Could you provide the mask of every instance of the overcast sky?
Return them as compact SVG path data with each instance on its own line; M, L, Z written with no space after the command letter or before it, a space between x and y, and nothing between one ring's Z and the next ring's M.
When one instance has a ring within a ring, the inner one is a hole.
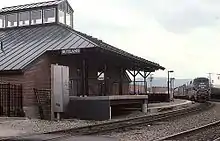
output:
M75 11L74 14L74 28L81 31L101 39L106 42L119 48L144 58L158 63L168 69L171 69L175 71L173 76L180 78L192 78L198 76L207 76L207 72L220 73L220 7L220 0L69 0L69 2ZM45 0L1 0L0 7L10 6L36 2L40 2ZM167 76L167 71L158 71L153 75L158 76Z

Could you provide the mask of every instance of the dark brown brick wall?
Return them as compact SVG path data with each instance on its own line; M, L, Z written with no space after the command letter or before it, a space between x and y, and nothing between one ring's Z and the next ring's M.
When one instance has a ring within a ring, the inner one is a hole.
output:
M34 93L33 88L44 89L50 89L50 65L49 60L47 55L45 54L38 59L26 69L25 69L23 73L15 75L16 74L1 74L0 77L1 80L13 83L17 83L22 84L23 90L23 103L24 109L26 113L26 116L31 117L38 117L38 109L36 104L36 98Z
M50 89L51 87L50 79L51 79L50 67L50 63L49 58L45 53L44 55L37 59L24 73L24 83L23 87L24 91L24 106L27 107L26 110L27 116L31 117L35 117L39 118L39 112L38 110L36 97L34 93L33 88L40 89ZM44 107L44 113L48 113L47 117L50 116L50 108L45 109Z
M1 80L4 81L12 83L21 84L23 81L23 74L22 73L20 74L0 74L0 82Z
M45 53L45 55L40 57L31 67L24 72L24 99L25 103L24 104L28 106L29 105L35 105L36 103L36 98L33 91L33 88L40 89L50 89L51 86L50 81L51 74L50 71L50 64L48 56Z

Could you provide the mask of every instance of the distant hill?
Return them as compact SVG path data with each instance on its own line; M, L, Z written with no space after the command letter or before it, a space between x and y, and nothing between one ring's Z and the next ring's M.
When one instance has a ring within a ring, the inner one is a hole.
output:
M152 81L152 86L167 87L167 78L165 77L154 77ZM191 81L191 79L175 79L174 84L175 84L175 88L176 87L180 86L186 83L187 82ZM218 88L220 88L220 82L216 82L218 81L216 79L214 84L213 85L212 83L213 87ZM136 81L143 81L143 78L136 78ZM150 86L150 82L148 77L147 82L148 86ZM142 85L144 84L142 83L136 83Z
M152 86L154 86L167 87L167 78L163 77L154 77L152 81ZM177 87L182 85L191 80L192 79L175 79L174 83L175 87ZM141 81L144 79L140 78L137 78L136 81ZM148 78L147 81L149 87L150 82Z
M152 86L162 86L167 87L167 78L160 77L157 77L153 78L152 82ZM182 85L191 80L192 79L175 79L174 84L175 87L181 86ZM149 80L148 81L149 83Z

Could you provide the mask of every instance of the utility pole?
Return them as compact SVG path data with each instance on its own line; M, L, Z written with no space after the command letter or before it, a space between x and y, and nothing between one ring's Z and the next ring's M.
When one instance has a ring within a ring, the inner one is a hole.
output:
M174 82L175 78L170 78L170 82L171 90L171 101L173 101L173 97L174 89Z
M212 86L212 82L211 75L213 73L208 73L209 75L209 82L210 88Z
M151 88L150 92L152 93L153 91L152 86L153 74L150 74L150 78L149 76L150 82L150 90Z
M169 83L170 79L169 81L170 77L169 79L169 74L174 72L175 71L172 70L168 71L168 80L167 84L168 94L168 99L170 102L170 89L169 85L170 81Z

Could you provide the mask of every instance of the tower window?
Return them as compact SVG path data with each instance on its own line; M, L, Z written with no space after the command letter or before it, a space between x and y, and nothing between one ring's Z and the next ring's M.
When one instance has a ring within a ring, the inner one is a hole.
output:
M66 14L66 25L71 26L71 14L67 13Z
M32 11L31 14L31 23L32 25L37 24L42 24L42 11L40 10L35 10L37 11Z
M0 28L4 28L5 26L5 16L4 15L0 15Z
M19 13L19 26L22 26L29 25L30 21L30 19L29 12L23 12Z
M72 21L73 23L72 19L73 21L73 12L71 8L69 7L71 6L67 6L66 17L66 25L71 26L72 26Z
M65 12L64 12L60 10L59 11L59 22L65 24Z
M51 9L45 9L44 12L44 23L48 23L55 22L55 9L53 8Z
M14 14L8 14L7 17L7 27L13 27L17 26L17 13L12 13Z

